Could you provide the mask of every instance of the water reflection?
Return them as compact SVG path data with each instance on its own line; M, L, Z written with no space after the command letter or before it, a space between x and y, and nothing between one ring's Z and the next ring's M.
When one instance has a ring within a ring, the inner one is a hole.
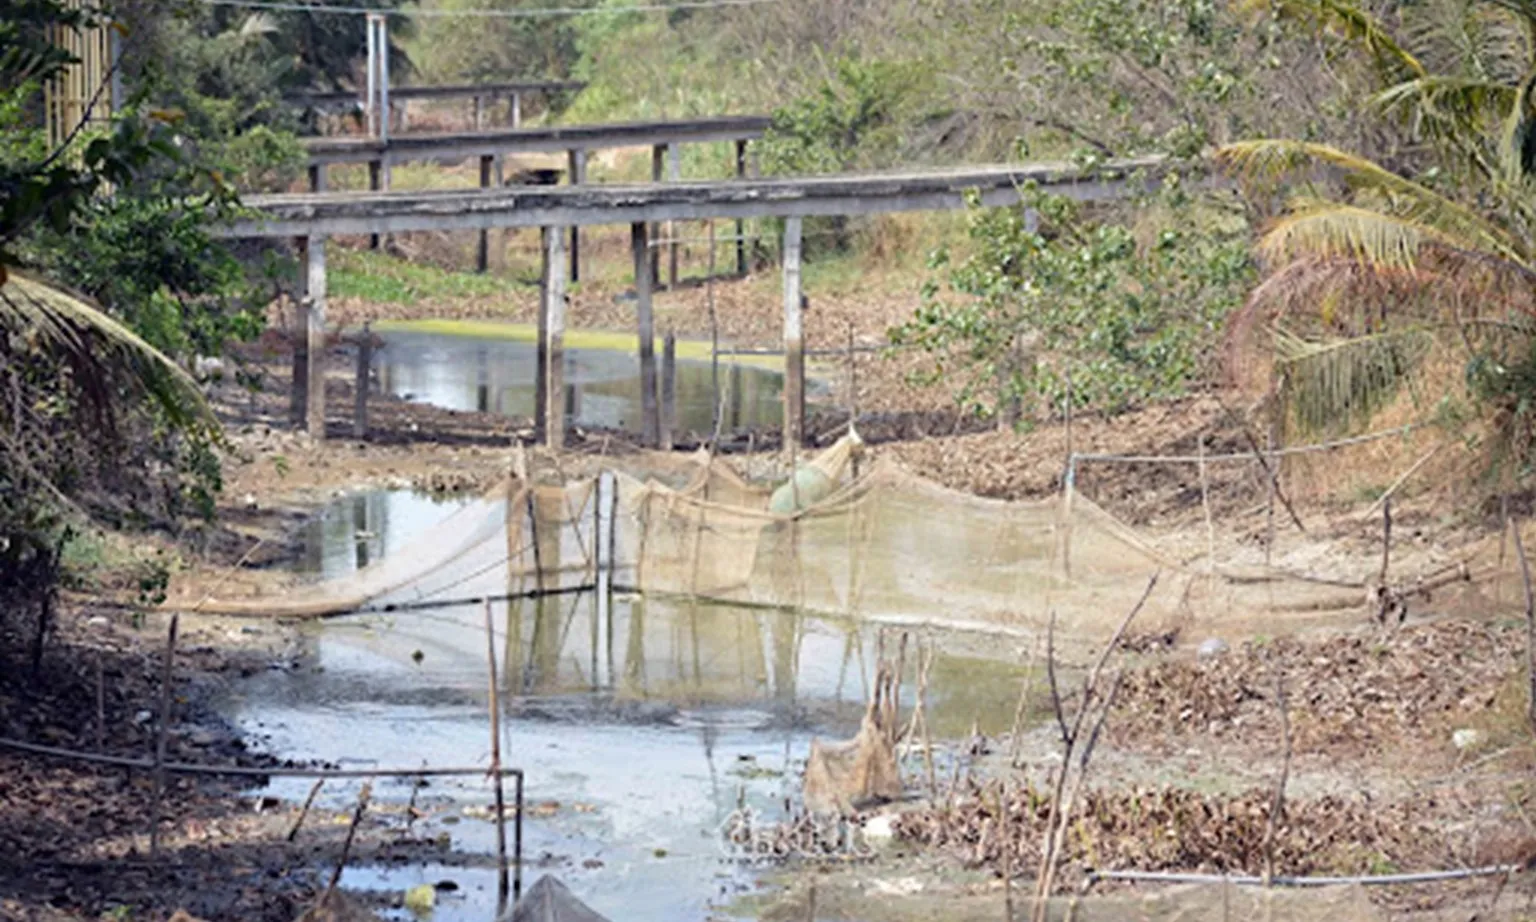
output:
M534 414L537 356L533 344L511 340L408 332L385 333L386 347L378 353L378 377L385 393L448 408L529 417ZM619 350L566 350L566 414L579 425L638 430L642 419L638 357ZM722 362L721 375L726 411L723 426L728 430L778 425L781 415L782 374L760 368ZM709 432L714 418L712 371L707 361L678 360L676 371L676 405L679 430Z

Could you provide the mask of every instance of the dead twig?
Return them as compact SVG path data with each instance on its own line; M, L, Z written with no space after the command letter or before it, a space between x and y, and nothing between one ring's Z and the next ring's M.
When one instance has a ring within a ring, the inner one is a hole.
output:
M326 889L315 905L322 907L326 906L338 885L348 861L357 830L370 800L372 781L363 784L349 827L340 858Z
M1063 745L1070 745L1070 736L1063 711L1063 705L1058 683L1055 666L1054 630L1056 622L1056 613L1053 609L1049 615L1047 636L1046 665L1047 675L1054 713Z
M1124 618L1101 652L1084 681L1081 701L1070 728L1063 731L1064 747L1055 780L1042 848L1041 870L1037 879L1032 916L1033 922L1046 922L1048 900L1061 859L1062 850L1072 811L1085 779L1091 757L1120 686L1125 670L1118 670L1107 694L1099 694L1101 676L1108 659L1119 646L1131 623L1143 608L1159 581L1160 574L1153 574L1141 596ZM1077 748L1090 712L1097 710L1086 742L1081 749ZM1056 711L1062 713L1059 690L1053 680L1051 690ZM1074 755L1078 756L1078 769L1068 789L1068 782ZM1054 645L1048 653L1048 670L1053 671Z

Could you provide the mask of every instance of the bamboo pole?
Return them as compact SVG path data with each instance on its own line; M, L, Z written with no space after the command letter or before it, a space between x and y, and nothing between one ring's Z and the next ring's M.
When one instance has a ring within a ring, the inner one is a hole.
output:
M487 601L484 607L488 660L489 700L489 715L491 739L491 770L494 775L495 806L497 827L498 893L497 918L505 911L508 897L508 871L504 787L501 772L501 727L499 709L499 687L495 652L494 627L491 602ZM519 804L519 823L521 816L521 808Z
M159 821L164 788L166 742L172 698L171 691L173 663L179 623L179 614L173 614L169 625L160 692L159 713L153 767L153 790L150 815L150 857L157 857L159 849Z

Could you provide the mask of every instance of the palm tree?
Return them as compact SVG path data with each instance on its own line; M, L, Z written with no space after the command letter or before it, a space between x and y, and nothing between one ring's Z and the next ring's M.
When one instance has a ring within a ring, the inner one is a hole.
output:
M142 403L155 407L166 424L176 430L207 436L217 432L218 423L194 380L174 361L84 298L29 276L0 268L0 373L0 448L0 468L68 505L74 506L48 466L39 460L47 448L28 434L42 431L37 412L27 404L42 394L66 398L75 416L71 425L115 428L115 422ZM26 381L28 367L49 377L30 388Z
M1526 431L1525 398L1536 396L1536 260L1536 99L1536 1L1439 0L1404 8L1396 32L1362 8L1335 0L1281 0L1283 9L1346 36L1368 54L1384 86L1373 98L1383 113L1395 116L1435 154L1414 178L1329 145L1282 139L1252 140L1223 146L1216 157L1251 189L1289 194L1284 214L1264 231L1257 248L1271 273L1232 321L1230 349L1251 358L1257 334L1269 333L1269 383L1288 423L1313 431L1357 426L1408 386L1421 385L1417 398L1444 397L1446 382L1457 381L1478 396L1494 398L1496 427L1503 437Z

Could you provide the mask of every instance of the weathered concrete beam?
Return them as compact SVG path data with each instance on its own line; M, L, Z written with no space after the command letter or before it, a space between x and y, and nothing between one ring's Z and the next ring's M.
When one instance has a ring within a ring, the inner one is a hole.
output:
M364 162L388 155L393 162L428 160L451 162L493 153L563 153L574 148L588 149L727 141L760 138L768 126L769 118L758 116L735 116L692 120L618 123L400 135L383 140L371 137L329 137L301 139L310 163Z
M524 186L484 190L453 190L388 194L341 193L250 196L243 203L261 216L236 222L215 232L225 237L279 237L475 229L485 227L530 227L649 223L678 220L855 215L964 208L969 197L991 207L1018 203L1022 187L1033 184L1079 200L1112 200L1156 186L1164 162L1157 158L1109 162L1088 172L1070 164L975 167L903 173L665 183L638 185Z

